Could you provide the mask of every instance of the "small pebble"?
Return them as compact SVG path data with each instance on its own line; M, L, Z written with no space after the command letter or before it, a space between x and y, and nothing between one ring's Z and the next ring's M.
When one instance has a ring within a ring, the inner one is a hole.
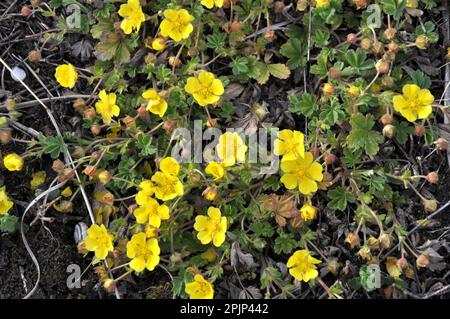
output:
M23 81L26 77L26 72L21 68L17 66L16 66L12 68L12 70L11 75L12 79L18 82Z

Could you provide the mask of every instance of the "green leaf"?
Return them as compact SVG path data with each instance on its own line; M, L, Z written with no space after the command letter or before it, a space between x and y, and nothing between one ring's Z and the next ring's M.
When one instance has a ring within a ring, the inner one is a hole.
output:
M137 136L136 146L141 150L139 154L141 156L147 157L148 156L155 154L157 150L156 146L152 145L152 138L149 136L142 134L141 134Z
M235 60L233 60L230 64L230 66L234 75L240 75L240 74L248 72L249 69L247 63L248 65L248 61L247 58L244 57L240 57Z
M431 85L431 78L421 71L419 70L415 70L409 74L413 82L423 89L428 89Z
M91 31L92 37L95 39L100 39L104 31L105 32L112 32L114 29L112 21L110 19L98 18L98 23L92 26Z
M383 7L383 11L387 14L393 16L394 20L399 20L402 15L407 3L407 0L384 0L383 2L382 0Z
M287 65L291 70L296 68L306 66L307 40L305 36L304 39L294 38L289 39L286 43L281 46L280 53L284 56L288 58Z
M337 99L338 98L333 98L330 102L330 104L326 104L321 107L322 111L320 114L320 119L324 120L327 124L331 126L335 124L338 120L341 120L345 118L345 112L341 109L341 105Z
M357 114L353 115L350 121L352 128L350 133L347 138L347 143L349 147L355 150L364 149L367 155L372 156L376 155L379 149L379 145L384 141L383 136L379 133L371 130L375 123L372 115L367 115Z
M310 94L306 92L290 96L289 99L291 103L291 105L289 109L290 112L298 114L301 114L307 117L311 116L313 113L317 108L317 99L315 95Z
M0 231L11 233L13 233L17 231L18 227L18 223L19 219L17 216L11 215L6 215L0 218Z
M271 75L279 79L285 79L289 78L291 72L290 71L288 67L284 64L270 64L258 63L259 74L256 79L257 80L259 84L265 84L269 79L270 75Z
M347 62L352 68L353 73L361 74L362 73L375 67L373 60L369 59L367 59L367 55L365 51L359 48L355 51L353 50L349 50L346 52L344 57Z
M102 40L96 45L94 53L97 58L101 61L108 61L113 60L117 64L121 64L129 62L130 58L130 51L131 49L129 41L123 36L117 33L107 32L102 35Z
M226 43L227 34L220 32L216 32L212 34L207 36L207 47L216 50L223 49Z
M297 243L292 234L287 234L285 233L281 230L278 231L279 237L275 239L274 252L278 254L283 253L287 254L291 253L294 248L297 247Z
M403 121L395 124L396 132L395 137L399 143L403 145L407 142L408 138L409 135L413 133L414 130L412 126L410 126L407 122Z
M51 137L45 137L41 134L38 138L43 144L43 150L44 154L48 154L54 159L58 158L61 153L65 153L67 150L67 146L61 136Z
M352 203L355 202L356 198L355 194L351 192L349 192L346 188L342 187L337 187L337 188L330 190L329 190L327 194L330 199L330 200L327 205L330 209L344 211L346 208L348 203Z

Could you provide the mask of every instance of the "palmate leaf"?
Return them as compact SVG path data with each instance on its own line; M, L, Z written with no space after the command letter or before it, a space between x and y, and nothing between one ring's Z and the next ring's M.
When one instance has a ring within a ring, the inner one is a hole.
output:
M307 43L306 39L292 38L285 43L281 46L280 53L284 56L288 58L287 65L291 70L296 68L301 67L306 65L306 61Z
M279 79L285 79L289 78L291 72L290 71L288 67L284 64L279 63L275 64L266 64L261 62L257 64L257 65L259 69L259 74L256 78L257 82L262 85L266 83L269 79L270 75L271 75Z
M402 15L407 3L407 0L385 0L381 3L383 3L383 12L389 15L392 15L395 20L399 20Z
M103 61L108 61L113 60L115 64L121 64L129 62L130 58L130 51L131 49L129 41L123 36L117 33L109 32L104 32L101 38L102 38L100 42L96 45L94 53L98 60Z
M384 141L383 136L379 133L372 130L374 124L374 120L372 115L367 115L357 114L353 115L350 121L352 128L350 133L347 138L347 145L351 148L355 150L363 149L367 155L372 156L376 155L379 149L379 145Z
M298 114L301 114L308 117L312 115L317 108L317 98L313 95L306 92L302 93L301 93L290 96L289 99L291 103L291 105L289 109L290 112Z
M60 154L61 154L67 151L67 146L61 136L51 137L46 137L41 134L38 137L39 141L43 144L43 150L44 154L48 154L54 159L58 158Z
M344 211L346 208L348 203L352 203L355 202L356 198L355 194L351 192L349 192L343 187L337 187L337 188L330 190L327 194L330 199L327 206L331 209L336 210Z

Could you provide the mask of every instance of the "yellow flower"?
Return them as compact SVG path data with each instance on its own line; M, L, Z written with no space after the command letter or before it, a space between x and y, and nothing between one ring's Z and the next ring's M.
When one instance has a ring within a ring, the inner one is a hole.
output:
M30 182L31 189L35 189L44 183L46 178L46 172L44 171L39 171L32 174L32 179Z
M129 34L135 29L137 33L141 28L141 23L145 21L145 17L140 4L140 0L128 0L127 4L122 4L118 12L119 15L125 19L120 23L120 27L125 34Z
M5 187L1 187L0 190L0 216L7 214L9 210L13 207L14 203L10 200L7 194L6 195Z
M236 164L236 162L244 162L246 153L248 148L244 143L238 133L234 132L226 132L219 137L219 142L216 147L216 151L218 156L222 161L222 162L225 167L232 166Z
M208 187L202 192L202 196L207 200L212 201L216 199L217 195L217 189L213 187Z
M299 131L294 131L285 129L278 132L279 139L274 140L274 154L278 156L283 155L283 160L293 160L299 157L303 157L305 153L304 142L304 135Z
M111 123L111 118L114 116L118 116L120 113L120 109L118 105L116 105L116 102L117 98L116 94L112 93L107 94L105 90L102 90L99 94L100 101L95 104L96 110L97 113L101 115L105 124L107 124Z
M160 32L162 36L169 37L175 41L179 42L183 39L187 39L193 30L193 26L191 22L194 20L194 16L190 15L188 11L184 9L177 10L171 9L167 9L163 12L164 18L160 25Z
M167 201L172 199L178 196L182 196L184 193L184 189L182 184L178 177L162 172L156 172L151 179L155 186L154 187L155 197L163 201Z
M11 154L6 155L3 160L3 163L7 170L12 171L20 171L23 167L24 162L21 156L20 156L15 153L11 153Z
M281 163L281 169L285 174L281 177L281 181L287 189L295 189L297 186L301 194L307 195L316 192L318 188L317 183L318 182L322 181L323 177L322 170L322 166L318 163L313 161L313 156L311 152L306 152L303 158L301 156L295 160L283 161Z
M218 163L214 161L213 161L209 163L205 169L205 172L208 174L212 175L214 178L214 180L219 180L223 178L225 176L226 172L225 167L223 164L224 163Z
M62 86L66 88L72 89L75 85L77 81L78 77L78 74L75 68L72 64L62 64L64 65L60 65L56 68L55 77L58 83Z
M407 8L411 8L416 9L418 6L418 1L416 0L407 0L406 6Z
M66 197L66 198L72 196L73 193L69 185L68 187L67 187L61 192L61 196Z
M162 159L160 163L160 170L164 173L174 176L178 176L178 175L180 171L180 166L176 159L175 159L171 157L167 157L163 159Z
M221 212L220 209L213 207L209 207L207 212L208 216L200 215L196 216L195 220L194 229L198 232L197 237L203 245L209 244L211 241L215 247L220 247L225 240L227 227L227 221L226 217L221 216Z
M149 89L142 93L142 97L145 99L149 100L146 109L152 113L161 116L159 117L163 117L166 111L167 111L168 105L165 99L160 96L155 89Z
M158 237L159 233L159 232L158 228L151 225L146 225L145 228L145 233L147 238L154 238Z
M101 260L105 259L109 252L113 252L113 235L109 234L105 226L103 224L99 225L93 223L87 231L87 235L84 241L87 251L94 251L96 258L101 259Z
M205 280L203 276L197 273L194 277L194 281L190 283L187 283L185 288L185 292L189 295L190 299L213 299L214 295L214 290L213 286L209 281Z
M311 256L307 250L298 250L289 258L286 266L289 268L289 272L296 280L301 281L307 282L312 279L316 278L318 275L315 264L319 264L321 261Z
M185 86L185 91L193 96L197 103L201 106L205 106L209 104L212 104L218 101L220 97L224 92L224 88L222 83L219 79L215 78L214 74L210 72L204 71L200 71L196 77L189 77Z
M142 224L148 224L157 228L159 228L162 220L166 220L170 218L169 207L165 205L161 205L153 198L149 197L144 201L140 200L136 202L142 207L135 209L133 213L136 219L137 223Z
M160 37L158 37L153 40L151 45L154 50L156 51L160 51L164 50L166 46L165 41L166 40Z
M145 268L151 272L159 263L160 259L160 248L157 239L153 238L147 239L146 233L142 232L132 236L131 240L128 242L126 247L127 251L127 257L131 259L130 267L137 272L142 272Z
M311 221L315 219L317 214L317 208L309 204L305 204L301 207L300 211L301 217L306 221Z
M397 95L393 97L393 103L394 109L398 112L409 121L413 122L418 119L425 119L432 113L432 109L431 105L434 101L434 97L428 89L420 89L420 87L415 84L407 84L402 88L403 95Z
M347 91L348 94L352 96L359 96L360 92L360 89L357 87L352 85L352 87L351 85Z
M323 7L328 7L330 4L330 0L316 0L316 4L315 6L316 8Z
M217 7L220 8L223 6L223 0L201 0L201 4L209 9L211 9L215 6L214 5Z

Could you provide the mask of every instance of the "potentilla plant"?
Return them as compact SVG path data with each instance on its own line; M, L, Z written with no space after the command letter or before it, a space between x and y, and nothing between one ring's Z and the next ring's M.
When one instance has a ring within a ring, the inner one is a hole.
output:
M448 108L436 101L430 76L415 67L404 67L412 56L436 46L439 39L434 23L425 14L436 5L435 1L371 1L303 0L288 2L267 0L113 1L86 1L79 28L71 29L64 18L64 1L52 0L49 9L42 5L38 11L56 19L59 32L46 36L61 39L72 31L96 42L88 73L75 57L55 68L54 79L63 89L74 92L87 85L95 90L90 99L74 99L73 108L84 121L82 137L69 132L57 137L39 135L23 154L3 154L3 167L13 172L22 170L29 157L46 155L54 160L52 168L57 180L64 184L51 207L62 213L73 212L73 200L79 196L75 169L89 193L95 220L78 246L78 252L92 259L104 288L111 293L125 278L159 270L170 273L173 293L180 298L231 297L231 284L250 297L296 297L301 285L324 290L330 298L344 298L349 286L370 292L379 287L370 286L368 267L376 265L386 284L406 285L414 277L413 262L421 272L433 262L428 249L411 247L408 230L422 223L440 205L430 192L423 192L423 186L439 183L439 172L420 166L406 150L417 144L425 150L425 158L447 151L448 143L435 125L448 115ZM201 120L203 130L215 128L222 132L212 144L212 160L205 160L203 140L188 143L185 136L173 133L181 127L194 135L193 120ZM409 225L396 214L406 201L405 192L416 199L418 214L411 216ZM262 162L248 160L255 149L278 164L274 173L261 173ZM249 138L248 132L273 131L276 137L265 145ZM0 188L0 216L8 213L13 205L4 187ZM45 175L37 174L30 183L34 190L48 185ZM60 160L67 149L75 159L73 168ZM192 157L196 148L200 150L200 160ZM441 57L448 55L446 47ZM335 253L342 246L342 254Z

